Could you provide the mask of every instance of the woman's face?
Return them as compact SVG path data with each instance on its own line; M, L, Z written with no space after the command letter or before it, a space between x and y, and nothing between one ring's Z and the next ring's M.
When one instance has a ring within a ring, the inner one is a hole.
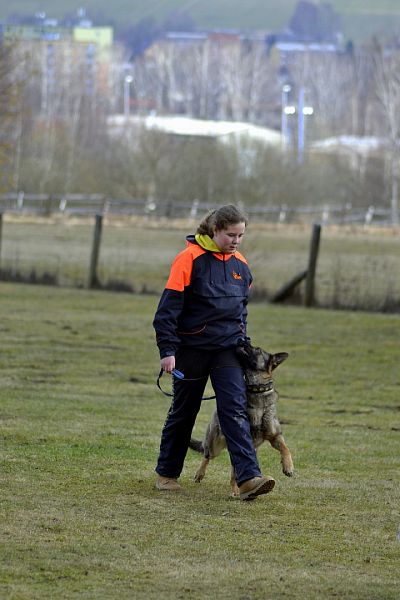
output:
M246 226L244 222L228 226L226 229L221 230L215 229L213 237L213 240L223 253L229 253L231 254L235 252L242 241Z

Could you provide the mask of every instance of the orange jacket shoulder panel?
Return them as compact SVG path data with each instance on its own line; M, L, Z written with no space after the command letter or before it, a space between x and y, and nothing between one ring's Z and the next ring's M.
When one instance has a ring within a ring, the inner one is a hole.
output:
M248 264L246 259L240 252L236 251L234 256L239 260L247 265Z
M197 257L205 253L205 250L197 245L191 244L176 256L172 264L168 280L165 287L168 289L182 292L190 283L192 274L193 262Z

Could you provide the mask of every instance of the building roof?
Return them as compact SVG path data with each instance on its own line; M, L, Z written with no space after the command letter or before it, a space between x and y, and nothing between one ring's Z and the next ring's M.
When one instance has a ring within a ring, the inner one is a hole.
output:
M373 153L388 145L384 139L373 136L364 136L342 135L340 136L332 137L312 142L309 146L310 151L326 153L352 153L364 155Z
M204 138L213 138L225 141L234 138L245 138L261 141L270 145L281 145L282 141L281 132L271 129L258 126L243 122L217 121L196 119L188 117L176 116L134 116L114 115L109 118L109 126L113 129L125 129L127 124L134 126L143 126L147 129L161 131L171 135L180 136Z

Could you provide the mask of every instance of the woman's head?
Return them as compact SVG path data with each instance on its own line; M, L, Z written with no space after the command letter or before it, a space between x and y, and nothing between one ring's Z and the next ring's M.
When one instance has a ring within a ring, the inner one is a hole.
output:
M200 224L197 230L198 234L209 235L215 242L222 252L233 253L241 242L247 225L247 217L242 211L233 205L224 205L210 212L203 220Z

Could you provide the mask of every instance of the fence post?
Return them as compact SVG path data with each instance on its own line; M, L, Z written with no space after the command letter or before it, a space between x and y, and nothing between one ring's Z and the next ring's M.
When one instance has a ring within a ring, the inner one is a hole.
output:
M374 215L375 210L374 206L369 206L369 207L365 216L364 223L365 226L370 225L371 225Z
M307 274L307 270L303 270L293 277L289 282L285 284L273 295L271 299L271 303L275 303L282 302L291 295L292 295L296 287L306 278Z
M310 248L309 258L306 281L305 290L305 298L304 303L306 307L310 307L314 305L315 299L315 277L317 261L319 249L321 229L321 224L314 224L313 227Z
M98 214L96 216L92 249L91 256L89 276L88 287L91 288L97 287L99 284L99 280L97 274L98 256L99 258L100 247L102 228L102 224L103 216Z
M0 212L0 274L1 272L1 259L2 241L2 236L3 218L3 214L4 213Z
M200 203L198 199L194 199L192 205L190 212L190 218L192 219L196 219L198 211L199 203Z
M17 195L17 208L18 210L22 210L23 209L24 199L24 193L23 191L19 191Z
M287 215L287 207L286 205L282 205L280 209L279 215L278 218L278 222L281 223L285 222Z

